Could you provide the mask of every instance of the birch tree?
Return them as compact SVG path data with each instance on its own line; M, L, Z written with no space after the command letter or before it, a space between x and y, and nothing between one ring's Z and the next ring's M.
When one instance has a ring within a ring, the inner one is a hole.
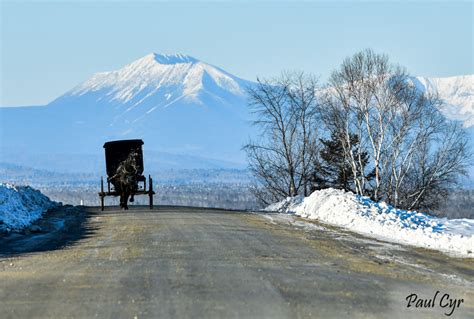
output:
M433 198L439 198L436 193L445 191L454 184L458 176L464 172L470 157L466 139L462 128L459 124L446 120L439 111L443 102L437 95L420 91L404 68L389 62L389 57L366 50L345 59L340 68L332 73L323 97L325 106L322 110L322 115L329 131L341 137L341 144L349 160L357 194L368 195L377 201L385 200L394 205L403 208L429 208L437 205ZM362 158L356 156L350 151L353 146L350 137L352 133L360 137L360 145L369 155L370 159L367 167L374 170L373 182L367 180L364 170Z

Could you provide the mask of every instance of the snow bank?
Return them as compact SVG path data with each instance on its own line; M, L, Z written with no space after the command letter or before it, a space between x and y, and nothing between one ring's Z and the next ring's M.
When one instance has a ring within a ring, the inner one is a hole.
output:
M4 231L17 230L27 226L39 218L45 211L58 205L40 192L28 186L16 186L9 184L4 184L0 183L0 231Z
M389 241L443 251L459 257L474 257L474 219L456 219L438 218L414 211L408 211L397 209L383 202L379 203L373 201L366 197L359 196L349 192L330 188L315 192L304 199L300 197L290 198L269 206L265 210L293 213L299 216L310 219L316 219L326 223L346 228L352 231Z

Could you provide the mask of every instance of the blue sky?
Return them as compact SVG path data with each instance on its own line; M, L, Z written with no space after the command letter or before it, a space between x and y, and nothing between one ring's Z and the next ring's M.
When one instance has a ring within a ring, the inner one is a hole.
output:
M342 62L343 58L367 47L388 54L392 61L405 66L413 75L434 76L473 74L473 2L418 2L400 1L391 3L358 1L326 2L249 2L245 1L205 2L67 2L17 2L0 0L1 20L0 57L1 76L0 106L44 105L96 72L116 69L151 52L168 53L184 53L218 66L242 78L253 80L257 77L270 77L291 69L303 70L319 75L324 79Z

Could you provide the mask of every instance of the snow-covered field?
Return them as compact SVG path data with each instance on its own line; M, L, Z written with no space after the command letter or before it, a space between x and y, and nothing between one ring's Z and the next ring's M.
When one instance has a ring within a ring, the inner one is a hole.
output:
M18 230L28 226L33 222L42 216L43 213L52 208L58 205L58 203L52 201L46 196L39 191L27 186L16 186L9 184L0 183L0 231Z
M397 209L383 202L379 203L371 201L369 198L356 195L350 192L330 188L314 192L308 197L298 197L290 198L268 206L264 211L276 211L284 213L292 213L305 218L318 220L322 222L342 227L358 233L384 240L442 251L458 257L474 257L474 219L456 219L438 218L414 211L408 211Z

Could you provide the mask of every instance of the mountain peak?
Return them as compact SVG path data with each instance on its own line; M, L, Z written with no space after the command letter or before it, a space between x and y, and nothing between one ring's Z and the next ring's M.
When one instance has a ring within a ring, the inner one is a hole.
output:
M195 63L199 62L199 60L195 58L188 55L180 54L166 54L152 53L144 57L147 59L152 59L160 64L167 65L179 64L186 63Z
M138 108L147 112L152 112L158 108L164 108L177 103L191 103L204 106L209 98L220 101L231 100L242 100L245 95L245 90L249 82L238 78L216 67L184 54L165 54L151 53L128 64L117 70L97 73L56 100L52 102L57 104L58 100L76 97L88 98L103 103L107 102L114 105L121 104L127 110Z

